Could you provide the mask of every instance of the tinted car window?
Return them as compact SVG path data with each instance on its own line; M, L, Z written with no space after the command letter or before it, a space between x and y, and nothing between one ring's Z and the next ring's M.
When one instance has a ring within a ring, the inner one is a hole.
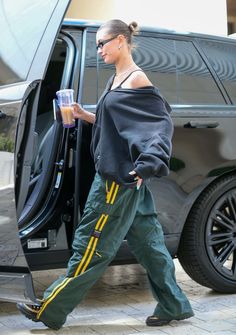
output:
M1 16L0 29L1 33L0 44L0 84L9 84L21 81L26 79L33 58L48 21L50 18L52 11L58 0L46 0L42 2L35 0L20 0L22 1L9 0L0 2L0 11L5 14ZM45 15L38 15L43 11ZM35 22L35 17L37 17L37 22ZM24 12L21 8L25 8Z
M219 90L206 65L192 43L184 41L143 36L136 36L134 40L135 47L132 52L135 61L145 72L153 84L158 87L170 104L190 104L194 105L205 104L226 104ZM99 74L97 78L96 67L97 58L96 45L96 37L95 33L89 33L87 40L84 83L83 104L96 104L97 99L96 93L98 85L98 97L100 96L106 84L108 79L114 72L114 67L110 65L106 65L100 57L98 58Z
M225 104L224 100L220 92L207 67L192 43L185 41L139 36L137 38L137 49L134 51L135 61L143 68L150 79L155 86L159 87L162 93L170 103L175 104Z
M233 103L236 104L236 70L235 72L236 66L236 46L229 43L210 41L201 40L200 43L203 48L213 67L219 77L223 83L227 91L230 96Z
M108 80L114 72L114 65L106 65L102 59L98 55L97 59L96 40L96 34L91 32L87 36L86 52L85 63L85 69L83 87L83 91L82 100L83 104L91 104L93 105L97 103L97 99L102 93L105 87ZM98 67L99 69L97 77L97 71L96 67L98 61ZM97 92L97 86L98 88L98 95Z
M137 64L143 69L153 84L159 88L167 100L171 103L177 103L177 87L176 64L176 55L174 41L167 39L156 38L140 36L137 36L134 41L136 46L133 52L134 59Z
M206 65L192 43L183 41L175 41L176 56L177 80L177 88L178 104L225 104L223 97L209 71Z

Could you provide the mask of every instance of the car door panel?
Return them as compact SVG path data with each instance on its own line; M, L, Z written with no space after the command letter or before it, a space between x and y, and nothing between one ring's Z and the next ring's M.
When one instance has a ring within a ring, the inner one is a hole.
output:
M0 19L3 33L1 37L0 48L1 53L0 62L1 69L0 82L0 191L0 299L7 301L37 302L35 296L31 274L19 239L15 195L16 188L23 205L27 187L27 181L32 158L37 141L37 137L33 131L35 119L35 110L38 103L40 84L46 70L48 60L66 10L70 0L53 0L31 1L25 0L18 2L12 0L6 1L1 0L0 5L1 10ZM19 181L18 185L15 184L17 177ZM21 183L20 179L26 182Z
M164 203L168 198L168 211L160 213L160 217L169 221L167 234L180 234L185 220L193 203L207 185L221 174L235 169L235 160L236 154L235 147L229 144L233 143L234 133L233 120L235 113L235 108L228 106L213 106L203 107L194 106L190 107L173 107L173 113L172 113L175 129L173 140L173 152L171 162L171 168L169 177L165 180L166 186L166 197L159 197L159 204L162 209L166 207ZM230 137L233 141L228 141Z

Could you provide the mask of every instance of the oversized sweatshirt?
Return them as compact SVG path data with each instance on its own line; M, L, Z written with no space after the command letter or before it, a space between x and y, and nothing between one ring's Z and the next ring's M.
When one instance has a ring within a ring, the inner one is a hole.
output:
M93 126L91 148L94 159L96 171L105 178L113 180L120 184L133 187L136 183L133 176L129 175L130 171L135 170L136 174L144 180L144 181L154 176L159 177L168 175L169 169L168 167L172 148L171 141L173 133L173 126L170 114L170 107L160 94L158 88L151 86L135 89L127 89L119 87L111 90L107 88L98 103L96 113L96 120Z

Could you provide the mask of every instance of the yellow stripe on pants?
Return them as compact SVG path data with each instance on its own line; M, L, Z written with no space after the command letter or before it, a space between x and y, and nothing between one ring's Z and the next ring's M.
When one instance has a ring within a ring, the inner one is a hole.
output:
M87 247L83 257L78 266L73 277L66 278L56 287L54 289L44 302L40 311L37 315L37 319L39 319L41 315L47 306L60 292L62 290L76 277L81 274L85 272L90 263L96 249L99 237L93 236L91 236ZM110 191L107 191L106 203L113 205L118 192L119 186L119 185L114 182L113 181L111 186ZM108 219L109 215L107 214L102 214L97 222L95 227L95 231L102 232L103 229Z

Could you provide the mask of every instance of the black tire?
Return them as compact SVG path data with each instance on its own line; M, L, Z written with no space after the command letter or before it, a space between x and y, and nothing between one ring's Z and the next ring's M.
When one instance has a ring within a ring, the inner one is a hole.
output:
M236 293L236 176L231 175L225 177L208 187L198 199L194 205L189 215L183 230L178 251L178 257L181 264L188 275L194 280L200 284L222 293Z

